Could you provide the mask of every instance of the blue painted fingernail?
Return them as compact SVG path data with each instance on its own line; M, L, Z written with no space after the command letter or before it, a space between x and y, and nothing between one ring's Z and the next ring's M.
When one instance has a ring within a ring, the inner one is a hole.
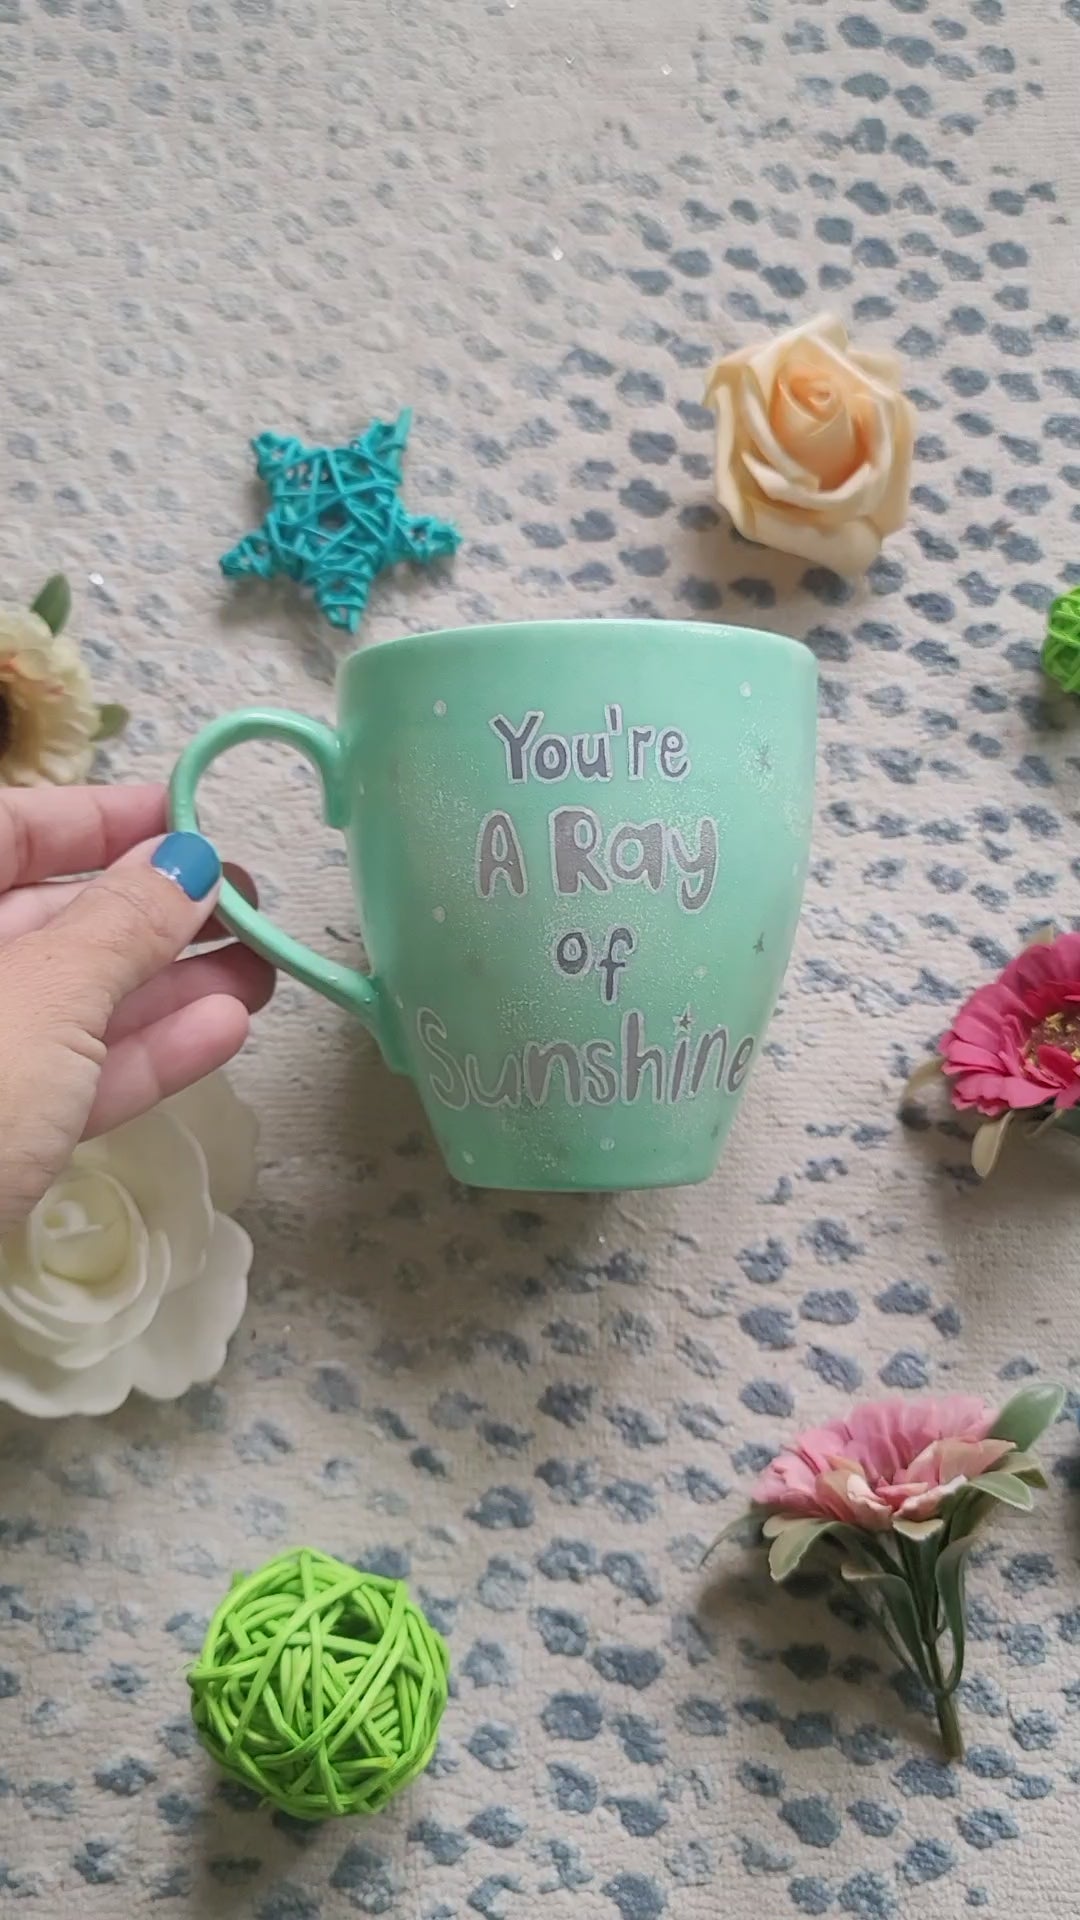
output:
M166 836L151 857L151 865L180 887L191 901L202 901L220 880L222 870L220 858L212 843L197 832L179 831Z

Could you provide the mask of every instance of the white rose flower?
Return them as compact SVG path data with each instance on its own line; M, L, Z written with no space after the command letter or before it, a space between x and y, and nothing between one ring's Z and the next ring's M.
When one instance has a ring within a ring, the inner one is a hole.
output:
M901 390L901 363L894 353L853 350L841 319L825 314L762 345L745 348L718 362L710 376L705 400L716 412L716 488L718 500L745 537L845 574L865 571L879 553L883 537L901 527L907 515L914 433L914 408Z
M255 1169L256 1118L219 1073L139 1119L80 1147L25 1223L0 1236L0 1401L40 1417L112 1412L135 1390L157 1399L173 1399L219 1372L245 1306L252 1247L248 1234L227 1215L250 1192Z
M74 643L65 635L51 631L44 619L30 609L1 609L0 614L0 785L25 787L49 783L70 784L85 779L93 760L94 742L101 732L102 716L94 697L89 674Z

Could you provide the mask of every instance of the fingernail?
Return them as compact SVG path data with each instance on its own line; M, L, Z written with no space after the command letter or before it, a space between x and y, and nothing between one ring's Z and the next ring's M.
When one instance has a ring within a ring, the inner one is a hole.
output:
M188 898L197 902L203 900L220 880L222 871L220 858L212 843L198 833L181 831L171 833L164 838L151 857L151 865L181 888Z

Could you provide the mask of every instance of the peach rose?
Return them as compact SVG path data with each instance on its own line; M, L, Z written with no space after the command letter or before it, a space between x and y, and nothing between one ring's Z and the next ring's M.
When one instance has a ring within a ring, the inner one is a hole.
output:
M718 499L744 537L846 574L863 572L878 555L883 537L901 527L907 514L915 412L900 388L901 366L896 354L852 350L842 320L827 313L767 343L742 349L718 362L710 376L705 400L716 412L716 489Z

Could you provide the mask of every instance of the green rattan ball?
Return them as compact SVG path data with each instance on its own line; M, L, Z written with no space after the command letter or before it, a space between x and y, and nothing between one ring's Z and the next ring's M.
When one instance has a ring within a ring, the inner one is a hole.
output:
M1042 664L1047 675L1072 694L1080 694L1080 586L1073 588L1053 601L1049 610L1047 632L1042 651Z
M377 1811L430 1763L447 1698L448 1654L444 1641L409 1598L404 1582L358 1570L318 1551L302 1548L281 1555L250 1576L239 1576L211 1622L200 1658L189 1674L194 1722L201 1742L229 1774L295 1817L310 1819Z

